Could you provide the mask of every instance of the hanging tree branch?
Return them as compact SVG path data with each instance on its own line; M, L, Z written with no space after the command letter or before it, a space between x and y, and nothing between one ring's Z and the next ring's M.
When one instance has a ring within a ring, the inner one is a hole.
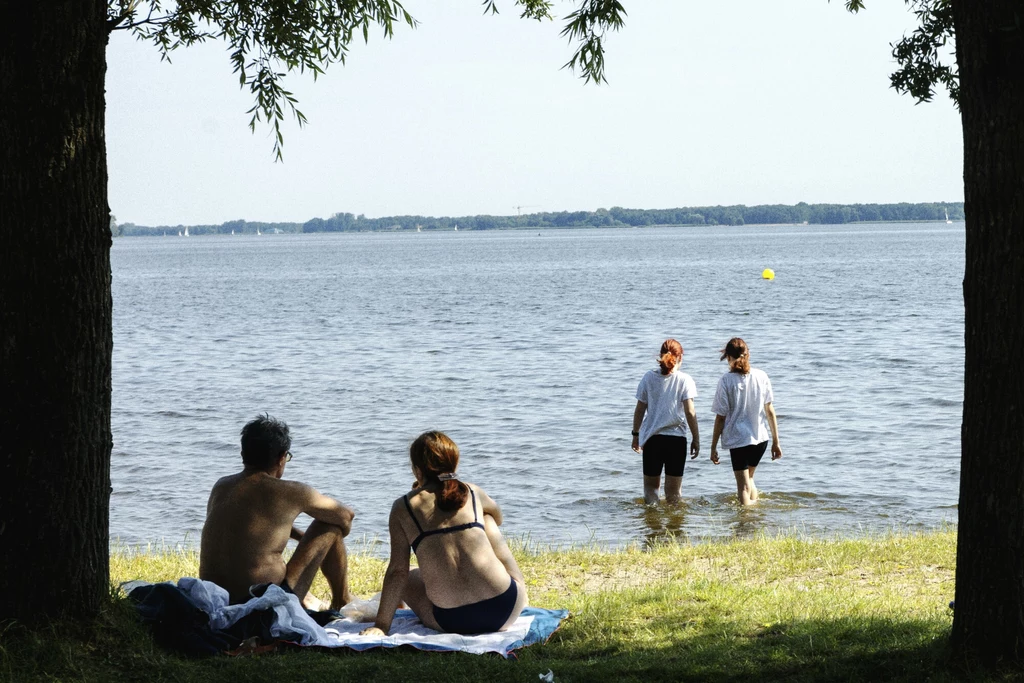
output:
M950 0L905 0L919 20L919 26L912 34L891 45L893 57L900 66L890 77L891 86L902 94L911 94L919 103L933 100L936 84L944 85L953 101L959 107L959 75L952 46L954 35L953 11ZM846 10L856 13L866 8L863 0L845 0ZM948 62L943 60L940 50L948 45L950 49Z
M282 160L283 135L281 127L286 111L302 126L306 121L293 94L281 85L288 73L310 71L315 79L334 63L344 63L350 46L357 35L368 42L371 29L379 26L385 38L391 38L398 23L416 28L417 22L398 0L108 0L108 30L126 30L140 39L154 43L164 60L176 49L215 39L224 40L229 48L229 60L242 88L247 88L253 97L249 126L254 131L259 123L272 125L274 157ZM567 17L562 35L578 45L566 67L579 71L585 82L605 82L603 38L607 30L619 30L626 14L618 0L577 0L576 10ZM553 20L551 0L515 0L523 19ZM486 13L498 13L496 0L481 0Z
M891 86L901 93L909 94L920 102L932 101L936 84L945 86L951 99L959 106L959 75L954 57L949 63L944 62L939 51L953 41L954 35L952 6L949 0L909 0L919 21L919 26L913 33L894 44L892 54L901 67L890 76ZM951 48L949 55L954 56Z

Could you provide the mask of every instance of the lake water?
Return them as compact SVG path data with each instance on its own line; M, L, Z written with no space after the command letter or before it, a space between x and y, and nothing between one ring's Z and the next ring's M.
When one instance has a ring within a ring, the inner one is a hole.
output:
M384 552L390 503L412 484L407 444L426 428L445 430L462 449L461 476L487 490L505 510L505 532L542 545L642 543L672 535L691 540L780 532L829 537L938 527L956 520L963 385L963 224L851 225L847 226L727 227L586 230L135 238L116 239L112 251L114 320L111 536L114 543L197 546L209 490L218 477L240 470L238 431L247 420L263 410L290 423L295 457L284 476L309 483L358 511L352 538ZM695 378L703 452L686 466L681 507L643 506L639 456L629 449L636 385L668 335L685 346L683 369ZM718 378L727 369L717 352L735 334L747 339L754 366L765 370L773 381L784 459L759 467L760 505L741 510L727 456L717 468L708 459L713 418L709 407ZM776 280L761 280L761 270L771 267Z

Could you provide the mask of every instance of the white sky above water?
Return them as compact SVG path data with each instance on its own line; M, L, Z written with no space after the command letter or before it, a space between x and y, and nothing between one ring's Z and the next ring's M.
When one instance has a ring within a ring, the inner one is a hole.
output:
M234 219L301 222L343 211L372 216L412 214L443 216L547 211L806 202L867 203L963 201L960 117L944 93L922 106L890 89L891 44L915 27L902 0L871 0L859 15L847 14L841 0L699 2L688 0L625 0L627 26L606 41L607 86L586 85L562 67L572 51L558 35L562 23L521 21L510 0L498 3L504 14L483 17L478 0L407 0L406 7L422 23L415 31L401 26L391 42L372 34L370 44L354 44L347 65L334 65L317 82L300 75L285 84L296 94L310 125L285 127L284 163L274 163L269 127L247 128L250 94L240 91L221 43L177 51L171 64L161 63L154 48L117 31L108 48L107 135L111 209L119 221L155 225L219 223ZM571 4L560 2L556 13L566 15Z

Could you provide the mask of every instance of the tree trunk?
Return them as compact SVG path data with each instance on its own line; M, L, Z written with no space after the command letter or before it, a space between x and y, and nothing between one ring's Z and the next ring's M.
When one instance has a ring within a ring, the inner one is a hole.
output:
M108 593L109 571L108 531L112 325L109 218L104 129L105 31L105 0L78 0L58 3L17 0L0 0L0 293L0 466L0 617L31 621L63 614L86 617L96 612Z
M964 285L966 355L955 606L952 641L956 655L984 664L1013 663L1024 660L1024 361L1024 118L1024 7L1020 0L954 0L955 24L965 159L966 265Z

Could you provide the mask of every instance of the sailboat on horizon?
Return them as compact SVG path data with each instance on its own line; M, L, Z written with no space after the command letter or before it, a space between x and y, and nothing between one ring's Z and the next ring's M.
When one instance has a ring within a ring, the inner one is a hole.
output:
M188 227L186 226L184 231L184 235L182 236L186 237L190 236L189 234Z
M946 221L947 224L952 224L953 222L949 217L948 213L948 209L945 209L945 213Z

